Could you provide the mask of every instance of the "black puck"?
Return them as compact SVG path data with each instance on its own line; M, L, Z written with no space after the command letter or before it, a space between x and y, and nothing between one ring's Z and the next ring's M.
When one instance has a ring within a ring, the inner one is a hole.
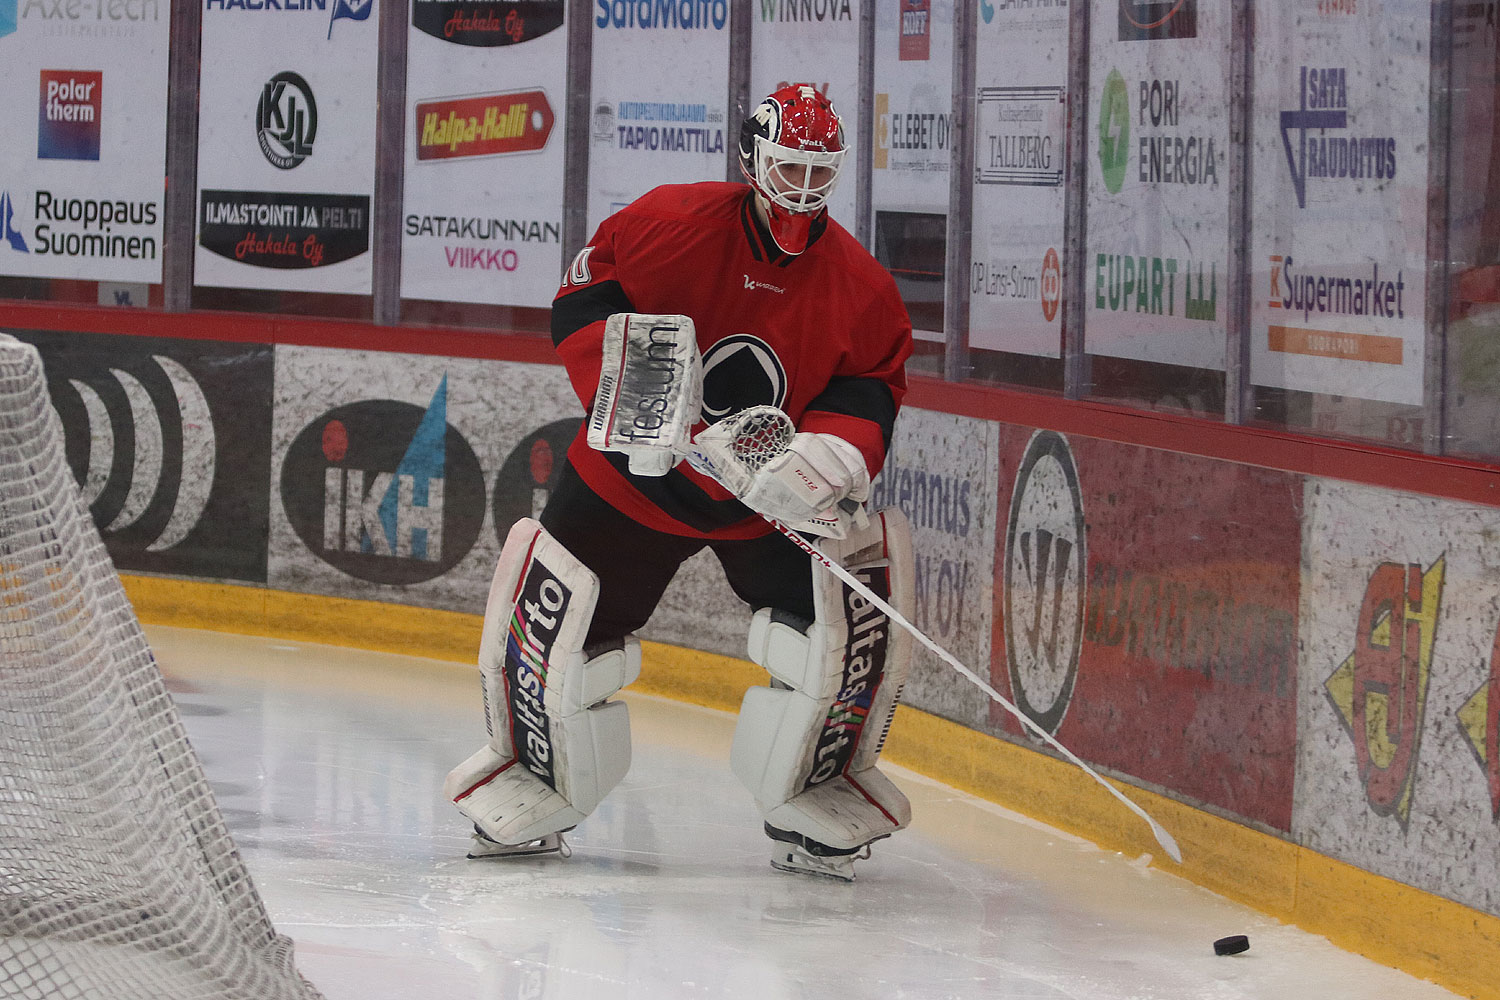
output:
M1238 954L1247 951L1250 947L1248 937L1244 935L1233 935L1216 940L1213 945L1215 954L1221 956Z

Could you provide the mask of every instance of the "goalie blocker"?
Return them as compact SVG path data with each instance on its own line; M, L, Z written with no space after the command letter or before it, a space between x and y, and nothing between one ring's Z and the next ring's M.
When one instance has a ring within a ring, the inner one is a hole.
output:
M496 566L486 609L479 660L489 742L446 776L444 792L475 825L479 836L500 845L521 847L571 828L587 816L623 777L630 764L630 738L627 706L606 700L638 678L641 647L632 635L613 649L583 651L599 593L599 579L534 520L526 517L513 525Z
M800 845L795 857L783 857L775 866L852 879L852 857L857 850L908 825L911 811L905 796L875 767L910 667L911 639L881 611L829 573L817 570L813 574L815 620L810 624L788 621L766 608L754 614L749 637L749 657L772 675L773 687L751 687L741 705L731 757L734 772L754 795L773 840ZM819 548L902 613L910 616L913 602L911 541L907 522L898 509L881 511L841 540L823 540Z
M626 454L631 474L656 477L667 475L690 442L690 430L700 417L702 390L701 360L693 320L686 315L617 313L607 319L603 336L600 378L590 414L586 440L593 449Z

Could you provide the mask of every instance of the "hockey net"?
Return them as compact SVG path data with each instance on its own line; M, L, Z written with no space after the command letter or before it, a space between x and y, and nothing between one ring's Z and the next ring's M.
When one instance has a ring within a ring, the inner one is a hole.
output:
M237 852L147 644L66 462L61 427L49 401L39 357L33 348L0 334L0 997L93 1000L208 998L270 1000L319 998L293 966L291 941L276 933Z

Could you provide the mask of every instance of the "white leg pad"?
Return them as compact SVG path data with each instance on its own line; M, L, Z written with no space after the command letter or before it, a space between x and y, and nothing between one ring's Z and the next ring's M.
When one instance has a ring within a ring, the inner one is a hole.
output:
M909 801L884 774L873 766L865 770L837 776L822 784L812 787L765 814L765 821L780 829L791 830L838 850L853 849L906 827L911 822Z
M841 850L853 849L905 827L911 819L906 797L874 767L908 672L911 643L876 607L824 571L815 569L814 601L816 617L805 633L764 609L753 615L748 642L750 659L764 667L781 687L749 689L742 704L731 754L732 769L751 792L769 824ZM909 533L898 511L883 511L844 540L824 543L824 550L909 618L913 603Z
M623 777L630 763L630 737L627 706L605 700L640 676L640 643L630 635L621 646L586 658L582 648L597 598L598 578L532 519L522 519L513 527L495 570L479 657L489 743L447 776L444 792L488 837L504 845L518 845L570 828L586 817Z
M559 719L554 729L553 744L557 751L557 774L567 779L567 795L551 787L512 757L507 760L486 745L448 775L443 790L464 815L500 844L519 845L575 826L594 810L605 795L622 780L630 765L631 746L627 706L620 702L606 702Z

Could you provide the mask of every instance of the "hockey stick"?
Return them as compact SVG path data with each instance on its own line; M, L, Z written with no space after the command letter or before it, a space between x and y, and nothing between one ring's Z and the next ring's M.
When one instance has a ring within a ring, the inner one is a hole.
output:
M1148 824L1157 841L1175 862L1182 863L1182 854L1175 840L1152 816L1026 715L1014 704L917 627L846 569L829 558L798 532L769 515L760 514L764 518L826 570L883 612L924 646L1003 707L1025 727L1086 773L1129 809ZM756 407L724 420L726 447L712 448L712 456L699 449L689 452L686 457L694 468L723 482L721 471L730 481L743 482L765 463L761 455L775 455L775 442L779 440L783 448L791 433L791 420L778 410L783 426L768 412L774 408ZM739 434L732 422L738 420L745 433ZM740 467L732 471L723 469L726 464Z

